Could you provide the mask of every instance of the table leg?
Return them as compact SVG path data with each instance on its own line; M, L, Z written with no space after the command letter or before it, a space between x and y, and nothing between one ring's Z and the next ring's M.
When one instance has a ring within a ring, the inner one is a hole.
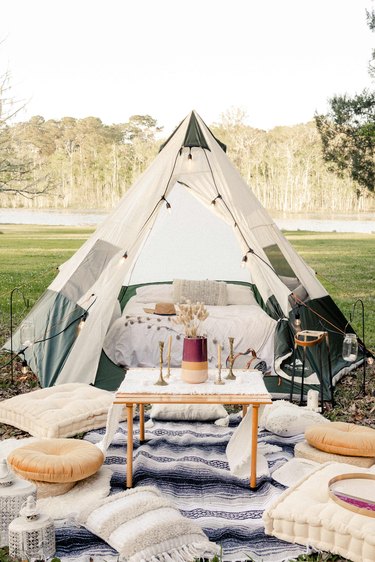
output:
M144 420L144 404L139 404L139 413L140 433L140 442L143 442L145 439Z
M256 486L256 478L257 456L257 448L258 426L258 418L259 404L252 404L252 419L251 452L250 480L250 488L255 490Z
M243 419L245 417L247 413L248 405L243 405L242 408L242 415Z
M127 420L127 461L126 484L126 488L132 488L133 456L133 404L126 404Z

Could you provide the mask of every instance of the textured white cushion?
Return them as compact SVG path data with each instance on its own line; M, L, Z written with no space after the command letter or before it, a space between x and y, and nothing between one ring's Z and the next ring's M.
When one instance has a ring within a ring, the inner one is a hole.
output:
M167 420L183 420L206 421L213 421L218 419L227 417L227 412L223 405L219 404L215 405L203 404L154 404L150 411L150 416L152 419Z
M341 463L328 463L320 466L304 479L282 493L266 510L263 516L266 534L272 535L288 542L308 545L320 550L326 551L343 556L354 562L375 562L375 518L358 514L337 504L328 496L328 483L330 479L340 474L353 472L353 466ZM364 469L355 467L355 472L362 473L369 472Z
M0 422L16 427L36 437L70 437L79 433L105 426L108 410L113 400L113 393L100 389L84 383L68 383L48 388L40 389L5 400L0 403Z
M277 435L285 437L290 437L303 434L308 427L319 424L330 423L328 420L318 413L285 401L275 401L272 405L266 406L260 421L260 426Z
M241 285L227 283L227 304L230 305L258 305L258 304L250 287Z
M223 306L227 306L227 287L225 282L220 282L208 280L191 280L175 279L173 282L173 302L178 303L182 303L189 300L193 302L202 302L206 305Z
M211 555L218 551L217 546L210 542L201 529L196 523L184 517L180 513L155 487L145 486L115 494L101 501L80 513L77 518L79 523L83 525L93 533L99 536L120 553L121 559L131 562L175 560L193 560L207 554Z

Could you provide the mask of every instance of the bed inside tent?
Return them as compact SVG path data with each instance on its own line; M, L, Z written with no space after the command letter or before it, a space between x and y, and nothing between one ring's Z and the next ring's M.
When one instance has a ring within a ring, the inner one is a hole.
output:
M229 355L229 337L233 337L235 353L245 353L250 349L256 352L256 364L265 372L271 374L273 370L275 328L277 321L269 316L259 304L253 291L253 286L248 270L241 267L243 257L231 226L217 217L190 193L186 187L177 183L168 198L169 206L162 209L152 230L127 276L120 300L121 308L114 315L114 320L108 330L103 347L105 353L112 362L123 367L156 367L159 363L159 341L166 341L172 336L171 357L171 367L181 366L183 334L183 327L176 322L173 315L158 315L148 312L155 308L156 303L175 303L187 300L179 289L179 280L189 280L199 300L203 301L210 287L215 291L218 281L225 285L224 295L218 299L217 292L210 297L209 304L205 303L209 315L201 327L201 333L207 336L209 367L216 368L218 344L222 346L224 359ZM253 355L247 355L247 361L251 360Z

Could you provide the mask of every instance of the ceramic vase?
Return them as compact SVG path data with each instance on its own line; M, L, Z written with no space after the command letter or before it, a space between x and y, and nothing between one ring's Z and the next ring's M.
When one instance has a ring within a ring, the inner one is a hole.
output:
M187 338L186 336L183 343L183 350L181 375L182 381L193 384L206 382L208 376L207 342L207 337Z

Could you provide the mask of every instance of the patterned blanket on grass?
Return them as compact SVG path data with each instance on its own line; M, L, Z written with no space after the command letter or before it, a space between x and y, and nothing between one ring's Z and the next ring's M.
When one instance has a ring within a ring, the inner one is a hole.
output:
M196 521L202 528L211 540L222 546L224 561L237 561L278 562L296 557L306 551L305 547L290 544L264 534L262 515L264 510L285 488L268 477L260 477L256 491L250 491L248 479L239 479L229 472L225 451L229 438L241 419L238 415L231 415L229 427L221 427L211 423L189 422L155 422L154 427L146 430L146 442L139 446L138 420L134 419L134 447L133 486L154 485L179 508L183 515ZM104 542L84 529L65 521L63 526L56 528L57 548L56 556L63 558L89 557L109 561L117 554ZM121 424L108 450L105 464L113 470L111 482L111 493L123 492L126 470L126 424ZM279 438L265 431L259 433L259 442L279 445L281 449L266 456L271 473L292 457L295 440ZM86 434L84 438L93 443L99 442L105 432L104 428Z

